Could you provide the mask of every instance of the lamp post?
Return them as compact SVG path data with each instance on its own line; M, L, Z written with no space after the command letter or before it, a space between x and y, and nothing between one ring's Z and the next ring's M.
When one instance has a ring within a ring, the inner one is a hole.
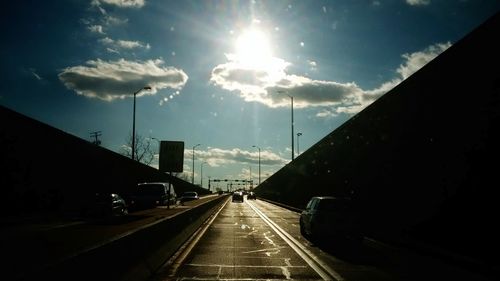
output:
M298 134L297 132L297 154L300 155L299 144L299 137L303 134L299 132Z
M195 153L194 149L198 146L202 145L200 144L196 144L196 145L192 147L192 183L194 186L194 170L195 172L194 167L194 154L195 156L194 152Z
M161 147L161 140L158 139L154 137L151 137L152 140L156 140L158 143L158 159L159 159Z
M255 145L254 145L251 147L258 148L258 159L259 175L259 186L261 182L261 165L260 154L261 148Z
M203 164L207 164L206 160L204 163L203 161L200 165L200 169L201 173L200 175L201 175L200 185L203 189Z
M146 86L142 88L135 92L134 91L133 98L133 119L132 138L132 151L131 156L132 160L135 160L135 120L136 102L136 96L140 91L145 90L151 90L151 87L147 86Z
M293 162L294 159L294 124L293 107L293 98L292 96L288 96L291 98L291 141L292 157L291 156Z
M293 162L294 158L294 123L293 106L293 96L287 95L291 100L291 153L291 159ZM285 91L281 90L280 90L276 92L278 92L279 93L285 93Z

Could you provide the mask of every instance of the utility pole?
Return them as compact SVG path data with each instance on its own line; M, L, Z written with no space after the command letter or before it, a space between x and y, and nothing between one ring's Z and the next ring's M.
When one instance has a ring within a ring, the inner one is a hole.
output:
M97 138L102 135L101 131L95 131L90 133L91 137L95 139L94 140L92 143L96 145L100 145L101 143L101 141Z

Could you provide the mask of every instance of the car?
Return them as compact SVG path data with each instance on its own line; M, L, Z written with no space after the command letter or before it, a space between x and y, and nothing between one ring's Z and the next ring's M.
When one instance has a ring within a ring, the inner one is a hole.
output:
M131 197L130 205L135 208L148 208L150 207L176 205L176 196L175 189L173 185L166 182L144 182L137 184L137 188L135 192Z
M232 202L237 202L235 201L243 202L244 200L243 192L239 191L235 191L232 195Z
M191 191L187 191L189 192L184 192L180 198L180 202L182 203L190 201L197 200L199 199L199 196L197 192Z
M126 202L120 195L116 193L102 192L98 192L94 194L93 199L91 203L86 212L86 215L90 217L100 217L119 216L128 214L128 207Z
M256 194L252 191L248 193L247 198L249 200L256 200Z
M305 209L301 212L299 221L300 231L303 236L312 240L333 239L341 240L345 241L347 239L360 242L363 238L361 232L359 216L353 202L350 198L329 196L315 196L310 199Z

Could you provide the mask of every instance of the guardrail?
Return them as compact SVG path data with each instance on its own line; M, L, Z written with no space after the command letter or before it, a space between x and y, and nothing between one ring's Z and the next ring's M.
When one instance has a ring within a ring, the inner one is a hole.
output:
M162 220L112 241L79 254L60 263L51 266L40 271L28 273L19 280L32 280L36 279L51 280L146 280L166 261L175 253L185 240L189 238L214 211L226 200L228 196L221 196L195 207L188 209L169 218Z

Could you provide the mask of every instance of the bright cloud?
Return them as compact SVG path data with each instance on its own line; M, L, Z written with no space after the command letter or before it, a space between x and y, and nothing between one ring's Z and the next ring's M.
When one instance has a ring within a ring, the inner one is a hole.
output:
M211 83L239 96L247 102L258 102L270 107L287 107L290 103L290 97L294 97L294 107L298 108L315 107L321 107L316 117L331 117L341 113L352 114L356 113L381 96L422 67L452 45L448 42L431 46L422 51L401 55L405 62L398 67L397 72L400 76L384 83L376 89L366 90L359 87L355 82L345 83L330 81L315 80L302 76L288 74L285 69L291 64L279 58L272 58L273 62L268 62L267 67L252 68L240 63L233 55L227 55L228 62L217 66L212 70Z
M204 151L198 150L196 152L196 157L201 161L206 161L210 166L215 167L227 164L242 163L254 164L258 164L259 158L258 151L248 151L237 148L229 149L231 150L216 148L207 148L209 149ZM266 150L262 150L260 153L260 161L261 165L282 165L287 163L287 160L282 158L278 155L270 151ZM189 160L192 156L192 150L186 148L185 153L185 158Z
M98 39L100 40L98 41L114 50L121 49L126 49L130 50L132 49L139 48L150 49L150 45L148 44L143 43L139 41L116 40L114 40L108 37L106 37L102 39Z
M417 52L410 54L403 54L402 57L407 61L401 65L397 71L402 77L404 80L426 64L450 47L452 43L448 42L444 43L437 44L430 46L423 51Z
M99 59L87 61L87 65L67 67L58 75L60 79L68 89L73 90L78 94L91 98L97 98L107 101L111 101L118 98L122 99L133 96L133 92L146 86L150 86L152 90L139 92L138 96L155 94L158 90L166 88L180 89L186 84L188 77L184 71L171 67L163 67L164 61L160 59L143 61L131 61L123 59L115 61L105 61Z
M93 0L92 5L98 5L99 3L103 3L111 5L116 5L114 6L129 8L127 7L139 8L143 7L145 3L145 0Z
M429 5L431 1L429 0L406 0L406 3L412 6L420 6Z
M92 33L105 34L103 31L103 27L100 25L91 25L87 27Z

